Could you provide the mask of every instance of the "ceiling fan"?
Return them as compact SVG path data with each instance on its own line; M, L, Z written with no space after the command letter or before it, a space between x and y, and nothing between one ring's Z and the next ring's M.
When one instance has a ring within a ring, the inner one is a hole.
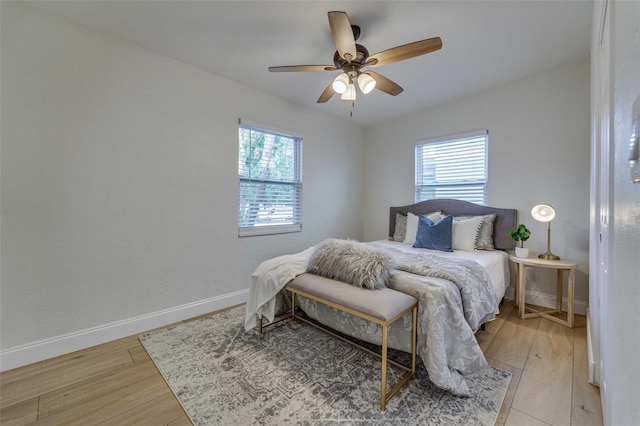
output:
M400 61L432 52L441 49L442 43L440 38L436 37L402 45L370 55L367 49L363 45L355 44L361 33L360 27L351 24L346 13L339 11L329 11L328 18L330 27L337 50L334 55L334 65L298 65L269 67L270 72L325 71L343 70L323 92L318 99L317 103L325 103L336 93L341 95L341 99L353 101L356 97L356 83L364 95L376 88L395 97L404 90L399 85L382 75L370 70L362 71L364 67L375 67Z

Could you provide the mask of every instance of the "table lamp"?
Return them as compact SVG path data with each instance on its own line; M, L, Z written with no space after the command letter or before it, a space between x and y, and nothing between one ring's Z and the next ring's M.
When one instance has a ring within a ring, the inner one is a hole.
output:
M552 206L545 204L538 204L533 207L531 211L531 215L536 221L548 223L547 240L547 252L538 256L539 258L547 260L559 260L559 257L551 253L550 248L551 233L550 226L551 221L554 219L556 214L554 209Z

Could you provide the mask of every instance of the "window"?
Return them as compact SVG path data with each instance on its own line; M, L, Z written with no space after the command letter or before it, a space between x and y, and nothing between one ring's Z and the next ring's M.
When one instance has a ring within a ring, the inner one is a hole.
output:
M239 215L238 236L247 236L271 234L301 231L301 198L302 194L301 165L301 146L302 138L274 129L241 120L239 126Z
M458 199L484 205L486 204L488 131L481 131L467 134L421 141L416 146L416 172L415 201L417 202L429 199L446 198Z

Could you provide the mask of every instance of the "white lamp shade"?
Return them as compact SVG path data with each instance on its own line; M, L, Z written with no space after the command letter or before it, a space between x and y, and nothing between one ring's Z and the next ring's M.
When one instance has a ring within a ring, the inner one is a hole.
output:
M334 80L332 84L332 87L335 92L339 94L343 94L347 91L348 87L350 84L350 77L345 73L340 73Z
M376 85L376 81L369 75L365 73L363 73L358 76L358 85L363 94L367 94L369 93L374 89Z
M343 100L352 101L356 100L356 92L355 85L353 84L349 84L347 90L341 95L341 99Z
M539 204L532 207L531 213L532 217L537 221L542 222L548 222L552 221L555 217L556 213L553 207L549 205L545 204Z

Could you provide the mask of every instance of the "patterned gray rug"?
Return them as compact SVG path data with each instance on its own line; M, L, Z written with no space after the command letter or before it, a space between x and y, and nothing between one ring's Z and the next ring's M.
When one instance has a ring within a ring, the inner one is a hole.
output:
M325 425L344 424L427 425L494 425L510 380L510 373L491 368L469 378L470 387L476 396L472 398L456 397L433 386L420 362L417 375L389 401L386 412L379 412L380 360L344 342L299 321L285 321L267 329L263 335L243 329L244 306L220 314L140 336L140 340L195 425L271 425L294 424ZM395 383L402 374L400 369L390 367L388 383Z

